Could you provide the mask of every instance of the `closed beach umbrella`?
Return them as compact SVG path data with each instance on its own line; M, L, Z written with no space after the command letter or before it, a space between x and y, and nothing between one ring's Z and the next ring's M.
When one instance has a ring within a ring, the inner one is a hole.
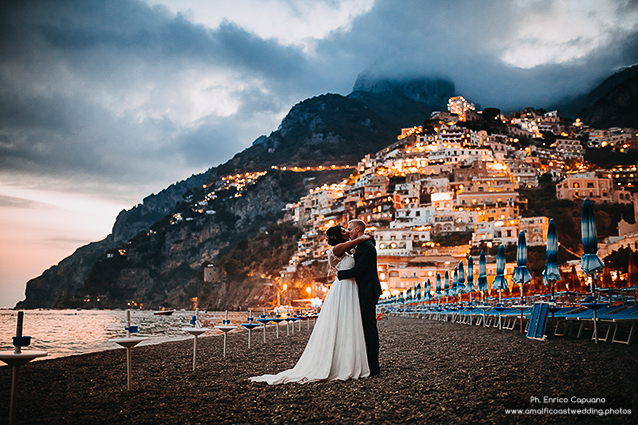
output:
M441 278L440 273L437 273L435 287L435 291L434 298L438 300L439 299L442 297L441 286Z
M584 288L579 277L574 265L572 267L569 278L567 283L569 288L569 291L574 292L586 292L586 288Z
M552 299L555 291L555 283L561 280L561 276L557 265L558 249L558 242L555 222L554 219L550 219L548 227L546 247L546 264L543 273L543 280L545 284L550 286Z
M416 286L416 298L419 302L422 298L422 294L421 283L419 282Z
M638 268L635 261L634 256L632 251L629 255L628 267L628 271L627 280L623 288L634 288L638 287Z
M479 260L479 269L478 282L477 280L478 286L478 290L484 292L489 290L488 286L486 266L486 261L485 254L481 250Z
M525 235L525 231L520 231L519 233L517 249L517 266L514 271L514 274L512 278L512 281L520 286L520 290L521 302L523 302L524 290L524 285L533 279L527 268L527 249Z
M566 283L567 285L566 278L564 277L559 280L555 282L555 289L554 287L555 292L560 294L566 292L567 290Z
M465 285L465 280L466 280L464 268L462 261L459 261L458 269L458 273L457 292L458 293L460 297L460 301L462 302L462 294L467 293L467 289Z
M445 270L444 280L443 293L446 297L446 305L447 303L447 298L450 294L450 280L449 271Z
M455 296L459 293L458 288L458 267L455 267L452 277L452 280L450 294L454 296Z
M474 282L473 261L472 257L468 255L468 265L467 278L467 282L466 286L467 288L467 292L471 293L475 291Z
M521 296L521 290L520 286L514 283L513 282L511 289L504 291L504 295L512 297L516 297L520 298Z
M548 227L546 247L546 264L543 272L543 276L545 284L551 281L559 281L561 278L557 264L558 250L558 242L555 222L554 219L550 219Z
M508 290L508 285L504 275L506 262L504 250L504 246L500 245L498 249L497 255L496 266L496 276L492 284L492 289L499 290L499 303L501 300L502 290Z
M602 276L599 287L609 289L614 287L610 271L608 264L605 264L605 265L603 269Z
M588 197L583 200L581 223L581 229L583 249L584 252L581 257L581 268L583 272L591 276L595 276L595 274L603 269L604 265L603 263L597 255L597 233L592 206ZM592 291L594 289L592 285Z

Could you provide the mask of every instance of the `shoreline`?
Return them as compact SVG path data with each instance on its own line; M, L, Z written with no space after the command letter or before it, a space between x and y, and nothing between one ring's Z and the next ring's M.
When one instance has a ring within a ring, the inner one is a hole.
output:
M265 345L261 331L252 331L251 350L247 349L247 331L228 334L227 359L222 359L223 339L212 335L199 338L197 370L192 372L192 341L188 339L133 348L133 390L126 391L126 360L124 348L34 362L20 369L17 418L19 424L91 423L106 424L139 423L351 423L495 423L635 423L635 415L559 415L549 414L507 415L505 409L629 409L638 413L638 349L636 345L596 344L589 340L553 338L545 342L529 340L517 332L412 318L391 317L379 323L382 372L380 376L355 380L272 386L247 381L252 376L278 372L293 367L303 350L310 333L305 323L290 336L281 327L279 339L275 339L275 330L269 326ZM8 417L11 368L0 368L0 408L0 417ZM574 396L581 402L571 402Z

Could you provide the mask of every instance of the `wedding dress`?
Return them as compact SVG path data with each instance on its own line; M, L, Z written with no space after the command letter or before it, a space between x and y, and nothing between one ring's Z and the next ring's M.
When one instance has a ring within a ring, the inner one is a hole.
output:
M271 385L293 382L305 383L323 380L346 380L351 378L355 379L369 376L370 372L368 364L359 303L358 288L354 279L340 280L336 278L326 297L315 326L304 351L294 368L282 372L276 375L265 375L249 378L254 382L266 382ZM329 253L329 262L331 267L337 270L346 270L354 267L354 258L347 252L342 258L336 257L330 248Z

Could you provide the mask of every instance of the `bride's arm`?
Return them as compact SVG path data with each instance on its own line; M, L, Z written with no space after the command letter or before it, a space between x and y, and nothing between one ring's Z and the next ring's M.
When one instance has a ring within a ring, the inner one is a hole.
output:
M355 239L335 245L332 249L334 254L339 257L344 254L343 253L361 243L367 240L371 239L371 235L365 234Z

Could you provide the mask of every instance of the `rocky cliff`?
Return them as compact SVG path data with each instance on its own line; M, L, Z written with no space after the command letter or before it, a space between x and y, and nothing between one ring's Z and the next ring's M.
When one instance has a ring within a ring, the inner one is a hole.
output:
M207 178L207 174L200 174L172 185L157 194L153 194L145 198L142 203L129 210L122 210L117 217L111 233L104 240L92 243L79 248L70 256L62 260L59 264L45 271L42 275L27 282L25 294L27 298L17 304L15 308L55 308L68 306L69 300L74 298L76 292L84 283L96 262L106 252L126 242L140 232L146 230L155 222L171 212L179 201L183 201L183 194L196 187L201 187Z

